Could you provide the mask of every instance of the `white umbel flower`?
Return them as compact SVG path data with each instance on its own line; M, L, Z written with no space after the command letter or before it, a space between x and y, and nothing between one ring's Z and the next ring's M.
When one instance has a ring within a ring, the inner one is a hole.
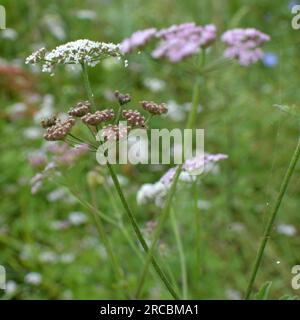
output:
M102 60L108 57L115 57L121 59L122 55L119 49L119 45L117 44L101 42L97 42L85 39L81 39L79 40L73 41L59 46L47 53L44 48L41 49L29 56L26 60L26 64L33 64L41 62L42 64L42 72L48 72L53 75L54 68L59 64L63 64L67 65L72 64L85 64L88 66L94 67L96 65Z

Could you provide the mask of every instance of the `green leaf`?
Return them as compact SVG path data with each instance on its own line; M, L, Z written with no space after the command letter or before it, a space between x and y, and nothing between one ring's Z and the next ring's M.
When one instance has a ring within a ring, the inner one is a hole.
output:
M267 300L268 298L269 293L272 283L272 281L269 281L264 284L263 285L255 296L255 299L258 300Z

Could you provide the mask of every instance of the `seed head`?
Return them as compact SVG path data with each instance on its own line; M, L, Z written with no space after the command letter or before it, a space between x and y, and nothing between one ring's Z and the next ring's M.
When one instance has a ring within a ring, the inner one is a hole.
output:
M106 109L101 111L97 111L94 113L88 113L81 118L83 122L84 123L90 125L97 125L103 122L110 120L114 118L114 111L111 109Z
M70 116L79 117L83 117L85 115L90 111L90 107L91 105L89 101L86 101L82 102L78 102L75 107L71 108L68 112L68 113Z
M145 110L154 115L161 115L167 113L168 111L167 107L165 103L161 103L159 104L155 103L152 101L142 101L141 104L144 109Z
M131 96L127 93L128 94L123 94L118 91L115 91L115 96L118 100L120 105L124 105L130 102L131 100Z
M122 115L125 120L127 120L128 123L133 126L145 127L145 117L140 114L140 112L130 109L128 110L123 110Z

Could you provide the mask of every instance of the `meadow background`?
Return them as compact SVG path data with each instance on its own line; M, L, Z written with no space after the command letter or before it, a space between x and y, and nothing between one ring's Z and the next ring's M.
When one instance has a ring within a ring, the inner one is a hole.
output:
M44 45L49 49L68 41L84 38L94 40L118 43L135 31L150 27L163 28L174 24L193 21L201 25L213 22L218 28L218 35L232 27L254 27L270 35L273 39L264 46L267 58L246 69L233 62L210 74L201 90L201 103L196 126L205 129L205 148L207 152L228 154L229 159L221 163L217 172L201 178L201 185L194 195L189 187L183 188L176 195L173 206L176 213L188 271L188 297L196 299L241 299L245 292L251 269L267 215L276 195L299 134L299 124L295 118L275 108L275 104L292 106L299 110L299 68L300 62L299 31L291 29L290 1L245 0L189 0L181 1L103 0L77 1L9 0L0 2L7 10L7 30L0 31L0 149L0 262L7 270L7 291L0 291L1 299L87 299L124 298L122 290L134 291L141 266L139 245L133 240L131 247L120 230L108 224L105 228L126 276L126 284L115 283L111 267L93 221L79 202L67 191L50 182L44 184L40 192L32 196L29 182L36 172L27 159L43 144L42 133L37 120L41 108L62 112L86 97L82 84L81 75L66 68L59 68L55 77L40 73L39 68L25 66L24 60L34 50ZM153 121L153 128L183 128L187 114L185 110L191 98L194 79L192 70L193 58L176 65L163 61L153 61L147 49L142 54L129 56L129 67L125 69L109 60L91 70L90 74L97 104L110 107L114 90L130 93L133 97L133 105L142 100L164 101L172 105L174 110L170 115ZM267 281L272 281L270 298L278 299L286 294L298 295L291 287L291 267L300 263L299 250L300 169L299 163L281 208L255 284L256 291ZM98 176L95 188L97 207L109 217L121 217L122 209L105 169L98 166L92 154L83 158L67 170L73 185L86 200L90 200L89 180L92 174ZM136 193L143 184L156 182L168 168L165 166L126 166L116 168L139 224L146 231L162 210L153 204L139 205L136 200ZM158 253L176 285L181 286L181 269L176 242L170 221L162 234ZM154 273L149 273L143 298L171 298ZM200 266L195 261L195 211L201 225ZM207 59L222 54L223 46L219 40L213 47ZM125 216L120 218L130 237L132 230ZM198 202L198 210L194 206L194 196Z

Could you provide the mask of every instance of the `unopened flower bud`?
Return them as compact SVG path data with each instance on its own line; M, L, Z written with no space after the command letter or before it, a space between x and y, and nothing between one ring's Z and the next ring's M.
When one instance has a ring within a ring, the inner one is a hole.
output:
M145 120L144 116L141 115L140 112L129 109L130 110L123 110L122 115L125 120L127 120L127 121L130 125L135 126L145 127Z
M75 107L71 108L68 112L69 115L72 116L77 117L81 117L85 115L90 111L90 107L91 105L89 101L84 101L86 102L78 102Z
M118 91L115 91L115 96L118 100L120 105L124 105L130 102L131 100L131 96L127 93L128 94L123 94Z
M161 115L167 113L168 111L167 107L165 103L161 103L159 104L155 103L152 101L142 101L141 104L144 109L145 110L154 115Z
M97 111L94 113L88 113L81 118L82 122L89 125L97 125L103 122L108 121L114 118L114 111L111 109L106 109L101 111Z

